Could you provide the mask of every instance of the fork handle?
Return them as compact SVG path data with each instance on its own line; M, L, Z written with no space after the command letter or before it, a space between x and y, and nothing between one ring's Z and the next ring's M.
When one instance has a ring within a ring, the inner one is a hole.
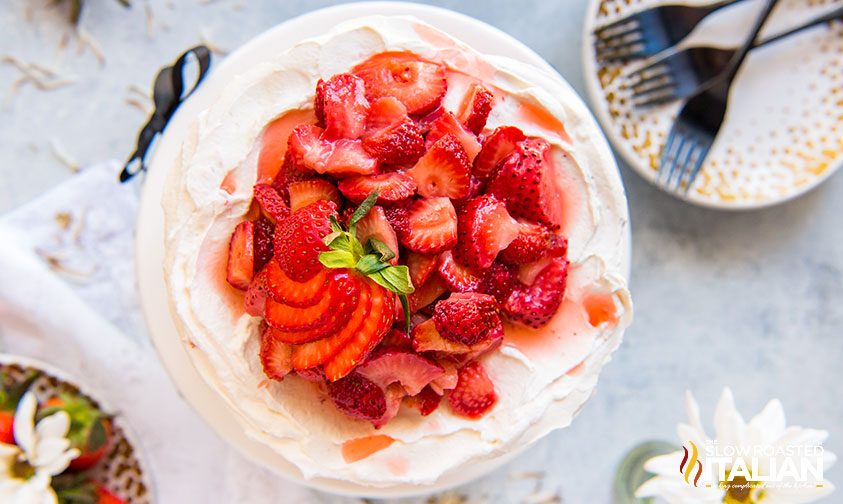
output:
M756 43L754 47L759 47L767 45L814 26L816 26L839 18L843 18L843 6L841 6L824 15L818 17L799 26Z
M755 41L763 26L779 0L768 0L762 12L758 17L749 36L744 43L736 52L732 58L727 69L722 78L717 80L723 83L730 83L734 78L741 66L744 60L754 45Z

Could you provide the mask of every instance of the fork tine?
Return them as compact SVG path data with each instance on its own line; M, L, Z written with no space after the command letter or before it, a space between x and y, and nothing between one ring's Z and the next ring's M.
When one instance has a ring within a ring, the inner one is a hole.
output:
M665 69L665 71L641 78L633 82L630 87L637 93L643 93L657 85L661 85L663 81L667 80L672 81L673 79L673 74Z
M670 154L677 135L677 128L674 126L671 130L661 154L659 164L659 168L655 180L658 185L662 185L662 180L669 164L672 160Z
M643 38L643 34L638 26L635 26L624 31L620 31L609 35L598 37L596 43L597 47L601 45L611 47L615 45L615 42L622 43L624 38L637 34L642 36L637 37L637 39Z
M672 191L678 191L681 187L681 183L688 171L688 168L690 164L690 160L693 154L696 150L699 143L696 134L688 138L689 145L679 166L679 170L672 185L668 182L667 186Z
M690 189L698 175L709 152L710 152L711 144L703 145L695 161L693 169L690 171L683 194L687 195Z
M597 28L593 32L599 39L608 33L623 26L628 25L639 27L640 24L637 13L617 20Z
M669 103L674 101L678 99L675 93L670 92L658 95L650 98L650 99L638 102L639 101L633 102L634 107L645 108L652 107Z
M657 78L667 74L669 70L668 66L664 64L660 60L635 70L626 74L625 80L634 82L633 86L639 85L651 79Z
M635 106L639 103L645 103L654 98L663 97L668 94L671 95L675 95L675 84L671 79L662 84L651 86L645 89L634 89L632 97Z
M636 42L617 48L612 52L607 53L598 51L597 53L597 57L600 62L605 63L623 62L644 57L648 55L644 50L644 44L640 41L636 41ZM640 49L634 50L634 46L640 46Z

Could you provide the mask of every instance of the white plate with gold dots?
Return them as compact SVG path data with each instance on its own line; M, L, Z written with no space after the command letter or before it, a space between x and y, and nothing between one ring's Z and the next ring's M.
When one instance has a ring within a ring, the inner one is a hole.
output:
M686 195L678 195L693 204L731 210L759 208L790 200L819 185L843 164L843 22L835 21L804 31L752 52L746 60L732 89L727 117L700 174ZM624 75L646 64L648 59L610 65L596 62L593 30L631 13L664 3L659 0L590 0L584 28L583 45L584 77L594 112L616 150L633 169L648 181L655 182L660 153L681 101L644 109L633 107ZM762 0L746 0L717 11L703 21L681 46L698 45L733 47L740 45L762 6ZM799 25L840 6L841 0L781 0L762 31L762 39Z

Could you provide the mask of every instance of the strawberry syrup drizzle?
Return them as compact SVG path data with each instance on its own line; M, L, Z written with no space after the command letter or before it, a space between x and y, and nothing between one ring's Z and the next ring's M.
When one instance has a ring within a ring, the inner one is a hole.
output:
M296 126L306 123L315 123L316 119L313 110L308 109L304 110L295 110L285 113L271 122L265 129L261 141L261 148L258 159L257 168L257 183L270 183L282 165L287 148L287 141L291 132Z

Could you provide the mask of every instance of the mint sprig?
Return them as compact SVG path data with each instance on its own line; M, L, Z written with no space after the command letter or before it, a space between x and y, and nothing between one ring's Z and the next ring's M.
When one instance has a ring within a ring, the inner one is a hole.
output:
M415 291L410 277L408 267L404 265L394 266L388 262L396 257L396 252L383 242L375 238L370 238L362 245L357 237L357 223L367 215L376 204L378 193L376 188L354 211L349 221L348 229L344 228L335 217L331 217L331 233L325 236L323 241L330 250L319 254L319 260L325 267L334 269L345 268L357 270L382 287L398 295L404 311L406 329L409 333L410 315L407 295Z

